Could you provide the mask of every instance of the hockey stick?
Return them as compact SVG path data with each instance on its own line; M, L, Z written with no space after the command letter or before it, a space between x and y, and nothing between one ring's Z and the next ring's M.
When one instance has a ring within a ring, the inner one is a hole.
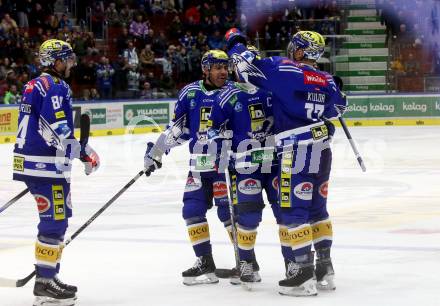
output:
M349 141L350 144L357 160L363 172L366 172L366 168L363 160L359 152L353 139L352 138L351 134L348 129L344 119L341 117L338 118L340 122L346 136Z
M360 154L352 137L350 132L349 131L345 121L342 117L342 110L338 107L335 104L335 108L339 115L339 121L350 144L357 160L363 172L366 172L366 168L363 160ZM336 84L340 91L344 90L343 89L344 84L342 79L338 76L334 75L333 78Z
M233 204L234 194L233 196L233 191L231 183L231 178L234 174L229 170L225 173L226 182L228 190L228 198L230 214L231 222L231 227L232 241L234 249L234 253L237 272L239 269L239 260L240 262L238 248L237 232L235 216ZM230 278L235 275L233 269L216 269L215 272L216 276L220 278Z
M90 132L90 117L86 114L82 114L80 120L80 143L83 144L87 144ZM27 194L29 190L30 189L26 188L0 208L0 213L1 213L21 198L26 194Z
M91 217L69 238L65 242L65 246L69 245L69 244L101 214L132 185L142 176L146 173L150 173L153 171L150 169L145 169L141 171L134 177L121 189L101 208ZM34 277L36 273L35 269L34 271L24 278L23 279L13 280L15 279L0 278L0 287L22 287Z
M21 198L26 194L29 192L28 188L26 188L13 198L0 208L0 213L1 213Z

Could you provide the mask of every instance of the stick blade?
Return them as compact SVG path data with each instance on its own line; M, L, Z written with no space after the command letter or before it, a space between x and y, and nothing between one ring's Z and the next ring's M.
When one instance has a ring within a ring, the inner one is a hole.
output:
M0 287L17 287L17 280L10 279L4 278L0 278Z

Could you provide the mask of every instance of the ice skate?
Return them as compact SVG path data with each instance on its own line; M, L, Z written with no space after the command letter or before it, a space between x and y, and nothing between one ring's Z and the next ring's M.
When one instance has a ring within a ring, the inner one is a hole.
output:
M324 258L322 259L318 258L316 262L316 267L315 271L317 282L317 288L321 290L335 290L336 286L334 280L334 271L331 260L330 258Z
M76 293L78 290L76 286L67 284L60 280L60 279L57 274L54 278L55 283L60 287L63 289Z
M193 267L183 272L182 273L183 279L183 283L189 286L193 285L206 284L213 284L219 282L218 278L215 274L216 267L212 257L212 255L206 255L204 256L198 257Z
M279 281L279 292L281 295L296 296L313 296L317 295L316 280L314 274L314 268L313 263L301 263L289 262L287 269L287 278L283 280Z
M242 283L240 279L240 271L239 271L234 267L232 270L232 275L230 279L230 283L233 285L239 285ZM257 260L256 262L255 258L252 262L254 283L255 282L261 282L261 278L259 274L259 270L260 270Z
M37 278L35 284L33 294L34 292L35 299L33 305L34 306L71 306L75 305L75 302L77 298L74 292L61 288L55 281L54 279Z

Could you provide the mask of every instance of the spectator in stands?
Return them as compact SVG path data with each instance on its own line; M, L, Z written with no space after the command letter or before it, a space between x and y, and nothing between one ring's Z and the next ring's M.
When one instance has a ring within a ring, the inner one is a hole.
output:
M200 5L194 5L190 7L185 11L185 20L187 23L199 25L201 18L200 9Z
M94 62L93 60L88 61L87 58L83 57L80 64L76 68L75 66L75 70L74 75L75 73L77 83L81 85L88 85L95 84L96 82L96 71L95 67Z
M125 4L125 5L122 10L121 10L119 15L121 24L124 27L128 27L133 18L133 14L128 4Z
M219 30L216 30L213 35L209 36L208 40L208 44L211 49L222 49L226 46L224 46L223 36L221 35Z
M87 50L87 54L90 55L95 55L99 53L99 49L96 47L96 43L93 32L86 32L84 33L85 39L85 46Z
M105 11L105 18L109 23L110 26L118 26L120 25L120 21L119 14L116 8L116 4L113 2L111 2Z
M116 43L117 50L118 54L122 54L128 47L128 41L131 40L131 37L127 28L125 26L122 30L121 34L118 37Z
M16 0L16 6L18 21L18 26L21 28L28 28L29 26L28 14L31 12L32 8L32 0Z
M88 101L90 100L90 90L86 88L84 90L83 88L81 100Z
M155 56L153 50L152 52L151 46L152 45L148 44L146 45L145 45L144 49L142 49L140 54L139 57L142 68L152 68L154 64L155 60Z
M92 30L96 37L101 38L103 37L103 23L105 19L105 14L102 2L98 2L93 6L91 18Z
M184 25L182 23L179 15L175 15L169 27L169 32L168 32L170 39L177 39L182 36L183 32Z
M112 97L112 82L115 71L111 65L109 63L109 59L104 56L100 59L100 63L97 67L96 71L99 94L104 99L111 99Z
M419 59L416 59L413 53L409 53L407 58L404 64L404 68L406 72L409 76L418 76L420 73L420 63Z
M139 90L139 86L140 74L137 70L133 69L130 69L127 74L127 90L131 92L132 92L132 97L136 97L135 96Z
M30 14L29 17L29 23L31 27L43 27L46 17L46 13L43 9L40 3L36 2L34 5L33 9Z
M190 50L192 45L196 44L195 43L195 38L194 38L189 30L187 30L184 36L180 37L179 40L180 43L185 49Z
M100 98L100 96L96 88L91 88L90 91L90 100L92 101L99 100Z
M201 31L199 31L197 35L196 40L197 48L201 48L202 46L207 44L207 36Z
M39 59L37 56L34 56L33 60L28 64L26 66L28 72L30 76L30 79L34 79L35 77L39 76L41 72L39 68L40 64Z
M87 53L86 42L84 37L81 33L75 32L72 35L72 40L71 44L76 56L81 57L86 55Z
M12 83L9 87L9 89L5 94L3 101L4 104L17 104L19 103L21 99L21 95L18 91L17 89L17 85L13 84Z
M143 16L139 14L139 15L136 16L136 20L133 20L130 25L129 32L133 37L135 40L141 42L141 46L143 47L144 39L146 38L144 37L148 35L149 28L148 23L147 21L143 21Z
M148 82L150 85L151 89L157 89L159 86L159 82L157 77L155 77L153 72L151 71L149 72L148 72L145 78L145 82Z
M165 33L164 31L160 31L158 36L153 39L153 43L152 48L155 53L157 57L163 57L168 47L168 41L165 35Z
M162 1L160 0L153 0L152 3L151 9L153 14L157 15L161 15L164 14L164 9L162 5Z
M62 29L66 27L70 31L72 31L73 27L72 22L68 17L66 14L63 14L61 19L59 23L59 28Z
M44 24L47 33L49 31L52 33L57 31L59 27L59 21L57 17L58 16L53 15L49 15Z
M9 14L5 14L0 24L0 27L6 37L7 37L12 33L14 29L19 29L15 20L11 18Z
M128 46L126 50L124 50L123 55L123 57L127 60L128 64L132 70L136 70L137 69L139 64L139 60L137 52L135 47L133 41L130 40L128 43Z
M148 81L144 81L143 84L142 89L140 93L140 99L153 99L153 91L149 82Z

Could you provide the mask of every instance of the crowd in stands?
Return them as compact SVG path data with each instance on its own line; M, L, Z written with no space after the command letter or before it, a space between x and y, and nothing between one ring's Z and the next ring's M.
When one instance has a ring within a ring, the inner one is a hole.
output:
M236 1L190 0L106 0L99 1L63 0L66 5L62 11L55 11L56 0L0 0L0 103L14 103L19 101L24 83L40 74L37 54L39 46L45 39L56 38L69 41L79 60L69 79L76 99L92 100L116 98L159 98L175 96L178 90L186 84L201 77L200 58L208 49L226 49L223 37L227 29L238 25L262 50L284 50L290 36L300 29L314 30L327 35L340 34L341 5L339 1L327 0L288 1L282 8L276 6L283 1L241 0L241 7L237 10ZM427 64L421 64L419 50L428 38L439 34L439 8L436 1L430 0L433 4L429 19L430 31L426 31L422 23L428 20L415 18L420 7L426 8L424 1L416 0L403 5L397 0L377 0L377 9L383 23L387 25L390 40L398 46L408 46L408 51L401 47L396 50L392 67L400 74L424 74ZM430 73L440 73L440 47L433 43L429 57ZM75 11L69 11L71 1L76 2Z
M440 50L438 42L440 37L439 32L439 21L440 5L439 1L431 0L402 1L392 0L387 1L383 0L377 0L376 5L382 24L386 25L387 32L386 45L390 46L392 59L391 66L395 83L394 85L395 89L405 91L416 91L431 90L426 85L424 78L440 74Z

